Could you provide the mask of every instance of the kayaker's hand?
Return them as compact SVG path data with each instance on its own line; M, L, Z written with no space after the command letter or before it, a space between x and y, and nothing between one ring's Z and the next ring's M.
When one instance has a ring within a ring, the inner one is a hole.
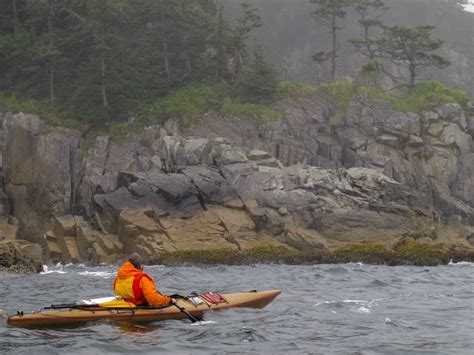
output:
M174 298L170 298L170 304L172 305L176 305L177 303L177 302Z

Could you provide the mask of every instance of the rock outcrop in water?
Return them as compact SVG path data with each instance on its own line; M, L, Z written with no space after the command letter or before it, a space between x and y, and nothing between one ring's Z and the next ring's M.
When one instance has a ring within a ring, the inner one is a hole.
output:
M371 98L363 98L350 104L345 124L330 124L327 103L317 98L305 97L280 103L286 114L286 121L259 126L237 118L224 120L208 114L195 126L183 133L173 120L131 136L128 144L119 144L104 136L99 137L84 157L80 131L50 127L33 115L5 113L3 120L2 143L4 184L3 210L5 218L18 220L20 237L43 247L45 261L80 262L113 262L125 254L136 251L152 262L161 254L185 250L231 249L242 251L262 246L286 247L291 249L331 251L348 243L370 242L393 246L401 240L416 239L431 243L438 242L469 248L474 242L474 151L473 147L474 121L456 104L447 104L421 115L397 112L385 103Z

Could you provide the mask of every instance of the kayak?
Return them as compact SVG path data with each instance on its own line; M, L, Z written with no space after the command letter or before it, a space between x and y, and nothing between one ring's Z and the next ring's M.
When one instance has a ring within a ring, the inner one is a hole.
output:
M13 326L36 326L69 324L104 320L140 322L175 319L180 319L200 317L207 311L218 311L226 309L239 307L250 308L263 308L282 292L278 290L269 290L267 291L254 291L239 293L222 294L218 293L195 294L187 297L177 296L177 305L170 305L159 307L136 306L123 300L112 297L79 301L72 304L52 305L31 313L20 312L7 318L7 324Z

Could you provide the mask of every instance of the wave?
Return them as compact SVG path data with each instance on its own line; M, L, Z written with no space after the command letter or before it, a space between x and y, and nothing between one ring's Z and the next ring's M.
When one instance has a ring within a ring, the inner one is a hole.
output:
M100 271L84 271L77 274L85 276L90 276L104 278L111 278L116 276L116 272Z
M474 266L474 262L461 261L456 263L451 260L450 261L448 264L448 266Z
M62 269L62 266L57 266L61 264L59 264L50 269L47 265L43 265L43 271L39 273L42 274L40 275L55 273L63 274L68 273Z

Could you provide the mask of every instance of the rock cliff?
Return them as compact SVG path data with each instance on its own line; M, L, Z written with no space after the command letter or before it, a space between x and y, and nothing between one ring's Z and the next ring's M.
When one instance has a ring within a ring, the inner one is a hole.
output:
M360 97L352 102L342 123L332 123L330 105L320 98L309 96L285 100L279 104L286 115L285 122L260 125L236 118L225 119L209 114L192 127L182 130L171 120L160 126L149 127L139 134L131 135L127 144L118 144L106 136L99 136L85 155L80 131L51 127L33 115L6 113L3 118L2 143L2 212L7 223L0 224L1 231L17 225L18 237L43 247L43 260L55 262L113 262L129 252L138 252L150 261L156 261L163 252L226 249L243 251L262 246L286 247L291 249L331 251L348 243L375 242L390 247L408 238L470 248L474 241L474 151L473 147L474 121L456 104L447 104L421 114L396 112L387 103L371 97Z

